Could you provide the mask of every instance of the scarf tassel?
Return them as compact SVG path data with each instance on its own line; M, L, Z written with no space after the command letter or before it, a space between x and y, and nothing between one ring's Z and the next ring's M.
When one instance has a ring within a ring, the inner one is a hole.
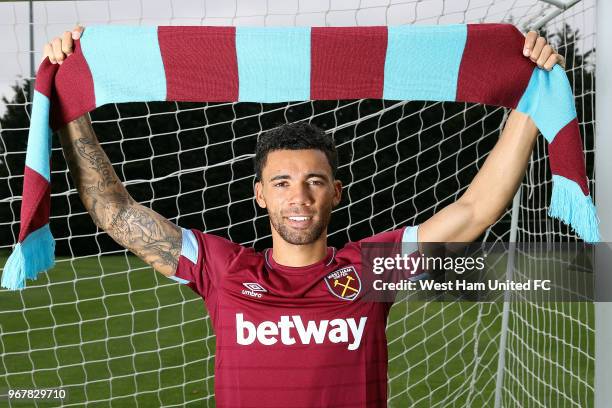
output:
M5 265L2 275L1 286L10 290L23 289L26 285L25 278L33 280L37 278L38 273L50 269L54 266L54 262L55 242L50 230L49 224L47 224L28 235L25 240L17 244Z
M548 212L548 216L558 219L571 226L575 233L586 242L591 243L599 242L600 238L598 228L599 221L596 210L590 195L585 196L578 184L562 176L553 175L553 185L551 201Z

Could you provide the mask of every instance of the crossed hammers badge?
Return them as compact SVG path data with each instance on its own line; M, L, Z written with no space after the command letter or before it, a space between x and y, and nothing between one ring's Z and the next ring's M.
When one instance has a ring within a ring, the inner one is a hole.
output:
M325 282L330 292L337 297L344 300L352 300L357 297L361 290L361 281L354 267L352 266L348 266L332 272L325 277Z

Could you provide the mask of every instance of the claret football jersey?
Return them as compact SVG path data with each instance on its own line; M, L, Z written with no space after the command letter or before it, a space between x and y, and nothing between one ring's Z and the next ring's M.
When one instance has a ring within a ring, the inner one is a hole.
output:
M259 252L214 235L184 229L182 251L174 279L187 285L204 299L216 336L215 377L215 392L217 407L313 408L318 407L385 407L387 398L387 345L385 331L390 303L366 301L362 299L365 290L361 260L361 242L415 242L417 227L409 227L378 234L361 241L348 243L343 249L328 248L326 258L312 265L303 267L289 267L275 263L272 249Z

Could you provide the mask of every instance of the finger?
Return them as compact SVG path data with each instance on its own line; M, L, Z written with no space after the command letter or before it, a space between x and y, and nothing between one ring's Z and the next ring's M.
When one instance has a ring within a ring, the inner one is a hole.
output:
M41 63L43 62L45 58L49 58L49 61L53 63L55 63L55 57L54 59L52 47L50 43L46 43L44 46L43 51L43 57Z
M542 50L546 44L546 39L543 37L538 37L536 41L535 45L532 51L531 50L530 59L534 62L536 62L540 55L542 51Z
M83 27L79 25L77 25L73 28L72 33L72 38L73 40L77 40L81 38L80 37L83 31Z
M48 55L49 60L52 64L56 64L57 62L57 60L53 49L53 45L52 43L48 43L45 47L47 50L48 48Z
M529 31L525 38L524 48L523 53L524 56L528 57L533 49L538 35L536 31Z
M61 44L62 52L67 55L71 55L73 51L73 46L72 33L69 31L65 31L62 36Z
M547 62L550 57L554 54L554 51L550 45L546 45L542 50L542 51L536 62L538 66L538 67L543 68L545 63Z
M544 68L549 71L553 68L555 64L559 64L561 67L565 69L565 62L563 57L559 54L552 54L548 59L544 65Z
M557 58L556 55L551 55L547 60L543 66L544 69L548 71L551 71L553 67L557 62Z
M61 65L63 61L65 56L62 50L61 43L61 38L57 37L52 40L51 44L53 48L53 52L56 62Z

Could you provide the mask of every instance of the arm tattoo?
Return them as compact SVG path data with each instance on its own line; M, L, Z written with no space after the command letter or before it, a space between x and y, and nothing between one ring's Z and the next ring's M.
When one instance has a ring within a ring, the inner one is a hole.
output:
M118 242L126 247L130 248L140 257L150 261L151 265L157 268L168 264L174 272L177 266L180 254L182 241L180 231L175 235L168 228L176 227L166 220L160 220L151 215L152 210L141 206L119 206L114 218L106 231Z
M98 142L87 115L70 123L60 134L60 138L68 166L83 203L97 225L104 230L117 242L134 253L164 275L172 275L176 269L180 255L182 240L180 228L152 210L135 202L117 176L108 158Z
M94 187L101 193L105 191L107 187L112 186L117 183L117 179L114 176L112 167L105 154L100 148L100 147L93 138L81 137L75 141L75 148L78 154L90 164L90 169L94 170L100 177L98 181L98 185Z

